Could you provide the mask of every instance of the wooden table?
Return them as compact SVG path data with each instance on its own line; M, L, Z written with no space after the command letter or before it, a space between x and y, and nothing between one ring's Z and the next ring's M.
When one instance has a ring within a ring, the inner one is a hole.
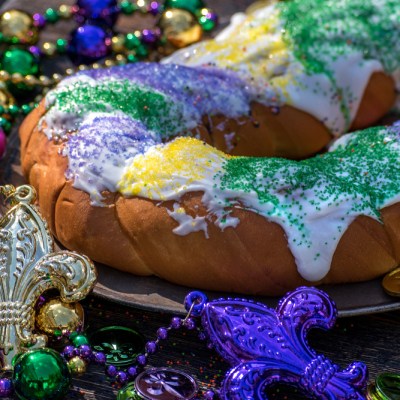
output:
M334 329L328 332L314 331L310 333L310 342L317 351L324 354L342 367L346 366L355 359L367 363L372 381L380 371L400 373L400 313L396 311L378 314L339 319ZM196 377L202 389L209 387L217 388L228 366L201 342L193 332L185 331L184 334L178 332L173 334L156 355L150 358L150 364L156 366L167 366L182 370ZM87 326L90 333L103 326L120 325L131 327L141 332L147 340L153 340L158 327L167 325L172 315L158 312L148 312L130 307L122 306L110 300L105 300L91 296L83 303L87 313ZM114 399L117 391L109 385L101 369L91 366L85 375L74 380L68 399ZM54 0L0 0L1 10L15 7L32 12L42 12L49 6L57 7L61 2ZM221 17L221 24L225 25L234 11L244 10L251 0L215 0L209 2ZM71 22L62 21L55 26L45 30L42 35L42 40L52 40L64 36L73 28ZM269 393L271 399L304 399L304 395L298 394L291 389L284 387L277 387ZM145 22L138 20L137 27L145 26ZM44 69L51 69L50 62ZM72 4L71 0L62 3Z

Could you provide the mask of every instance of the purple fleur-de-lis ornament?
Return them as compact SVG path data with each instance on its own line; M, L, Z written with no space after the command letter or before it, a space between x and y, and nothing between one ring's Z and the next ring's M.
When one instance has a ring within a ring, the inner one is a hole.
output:
M313 398L327 400L364 399L368 377L367 367L362 362L354 362L344 370L310 348L307 339L308 330L315 327L327 330L334 326L337 314L336 306L326 293L316 288L301 287L286 295L280 302L276 309L271 309L262 304L243 299L221 299L208 302L203 292L192 292L185 298L185 306L194 316L201 316L201 321L210 341L216 350L232 367L227 373L221 387L220 396L223 400L267 399L265 387L277 382L284 382L295 386Z

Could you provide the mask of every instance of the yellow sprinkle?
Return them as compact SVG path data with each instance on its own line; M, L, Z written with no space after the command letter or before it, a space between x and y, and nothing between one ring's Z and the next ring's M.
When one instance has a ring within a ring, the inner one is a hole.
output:
M218 167L227 156L223 153L204 143L197 139L186 137L180 137L171 142L154 146L145 153L135 157L131 166L129 166L118 185L120 193L129 196L142 196L147 198L164 200L169 196L187 190L190 185L194 182L204 181L212 178Z

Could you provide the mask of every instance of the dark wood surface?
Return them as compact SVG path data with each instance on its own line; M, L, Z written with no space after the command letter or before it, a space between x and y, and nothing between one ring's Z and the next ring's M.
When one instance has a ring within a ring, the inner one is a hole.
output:
M346 366L354 360L364 361L369 368L371 382L381 371L400 373L400 313L395 311L385 313L338 319L336 326L330 332L313 331L310 335L310 343L319 352L324 354L342 367ZM175 332L171 337L160 349L158 353L150 358L150 365L173 367L195 376L202 389L217 388L228 366L211 350L191 332ZM158 327L168 325L172 315L168 313L144 311L138 308L123 306L110 299L105 300L92 295L84 303L88 331L92 332L101 327L113 325L121 325L131 327L141 332L147 340L154 339ZM101 369L91 366L86 374L79 378L74 379L72 388L66 399L115 399L117 391L107 381ZM42 12L49 6L58 6L62 2L55 0L0 0L0 10L16 7L32 12ZM220 14L222 26L226 24L234 11L244 10L251 0L209 0L209 4ZM61 22L57 26L43 32L41 39L47 40L65 36L73 28L73 23ZM273 399L304 399L305 395L297 393L291 389L284 387L272 389L268 396ZM124 21L123 28L128 26L129 21ZM138 27L145 22L136 21ZM71 0L62 3L72 4Z

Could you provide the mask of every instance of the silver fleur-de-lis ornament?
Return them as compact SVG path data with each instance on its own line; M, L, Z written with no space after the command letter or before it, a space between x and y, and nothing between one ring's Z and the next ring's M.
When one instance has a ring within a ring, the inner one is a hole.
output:
M60 294L61 300L67 302L75 302L83 299L92 289L96 280L96 274L95 267L87 257L68 251L54 252L54 243L46 223L33 204L36 198L36 193L33 187L25 185L16 188L10 185L0 186L0 193L5 196L8 209L0 221L0 336L1 370L12 370L12 360L17 354L29 349L45 347L47 342L47 336L34 333L35 321L35 306L40 295L48 289L57 289Z

